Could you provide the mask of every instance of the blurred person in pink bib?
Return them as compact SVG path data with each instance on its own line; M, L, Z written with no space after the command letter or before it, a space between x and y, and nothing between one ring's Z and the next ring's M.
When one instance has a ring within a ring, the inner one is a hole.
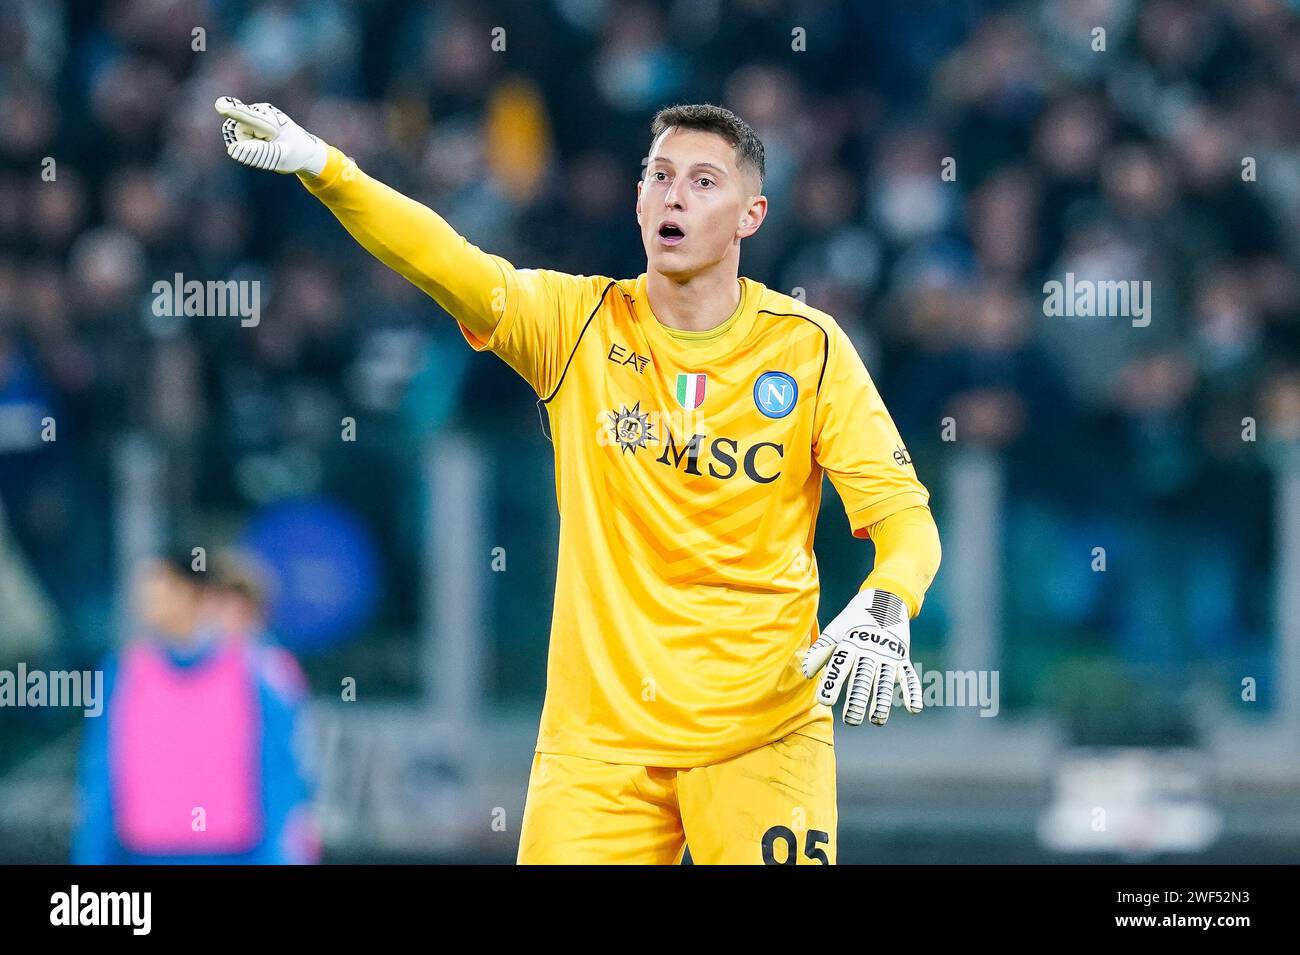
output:
M101 717L88 719L78 771L78 818L71 851L75 864L205 863L272 864L314 863L320 856L311 815L310 786L297 749L309 688L295 660L263 638L261 590L242 562L221 558L213 575L194 570L189 551L144 560L134 571L132 593L135 633L103 666L106 704Z

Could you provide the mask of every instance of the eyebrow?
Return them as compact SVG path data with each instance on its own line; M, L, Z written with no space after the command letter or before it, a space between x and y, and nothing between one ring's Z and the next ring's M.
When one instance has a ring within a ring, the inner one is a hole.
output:
M728 172L723 168L718 166L710 162L701 162L693 164L690 168L697 169L710 169L721 175L726 176ZM665 162L673 166L677 165L669 158L663 155L654 157L650 160L649 166L659 162Z

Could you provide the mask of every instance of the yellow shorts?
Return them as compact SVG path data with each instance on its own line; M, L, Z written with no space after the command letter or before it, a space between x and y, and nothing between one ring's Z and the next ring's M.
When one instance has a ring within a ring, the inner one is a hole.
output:
M518 856L518 864L677 864L689 844L692 861L698 864L835 864L837 819L834 746L794 732L780 740L716 764L683 770L607 763L573 756L536 753L532 764Z

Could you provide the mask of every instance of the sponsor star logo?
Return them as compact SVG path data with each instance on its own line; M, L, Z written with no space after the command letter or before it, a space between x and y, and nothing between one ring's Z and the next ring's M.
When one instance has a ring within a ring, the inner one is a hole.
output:
M630 449L634 454L637 450L646 446L647 441L654 439L648 413L640 411L639 400L630 410L624 406L621 412L610 412L612 437L625 454Z

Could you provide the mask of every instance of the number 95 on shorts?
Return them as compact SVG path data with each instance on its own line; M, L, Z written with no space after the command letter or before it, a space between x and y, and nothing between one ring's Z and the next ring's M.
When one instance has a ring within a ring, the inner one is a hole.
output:
M837 824L834 747L830 744L796 732L766 745L715 764L690 768L666 768L616 764L558 754L535 754L523 822L518 860L522 864L673 864L681 861L687 846L695 864L835 864Z

